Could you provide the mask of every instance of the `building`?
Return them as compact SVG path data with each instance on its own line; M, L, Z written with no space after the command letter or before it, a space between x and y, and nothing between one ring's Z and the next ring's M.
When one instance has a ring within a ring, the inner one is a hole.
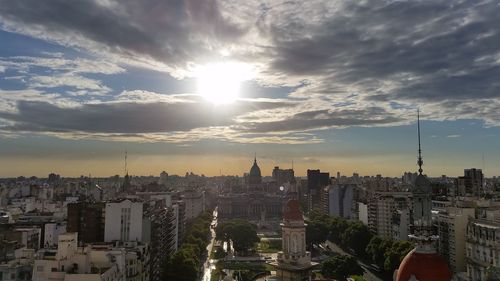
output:
M105 206L105 216L104 239L105 242L120 241L144 241L143 237L146 235L143 222L143 207L144 203L141 201L133 199L119 199L117 200L107 202Z
M293 199L287 202L283 216L283 221L281 225L282 229L282 250L278 254L277 262L269 263L276 269L276 277L283 281L295 281L310 280L311 270L317 264L312 262L310 252L306 251L306 236L305 225L302 213L300 210L299 200Z
M58 242L58 238L60 234L66 233L67 226L66 222L51 222L53 223L49 223L45 224L44 240L44 244L43 247L45 248L49 248L56 247Z
M160 174L159 180L159 184L162 185L166 185L168 181L168 173L167 173L164 171L163 170Z
M484 176L481 169L472 168L470 169L464 169L464 176L457 178L456 186L457 186L458 195L463 196L468 195L479 196L483 196L485 191L484 188Z
M411 218L411 209L405 206L401 208L396 208L392 214L391 222L392 224L392 239L397 240L407 240L410 234Z
M498 268L500 267L500 216L493 214L484 219L471 219L468 224L467 229L466 255L467 259L467 276L469 281L499 280Z
M110 255L106 264L97 265L92 262L89 248L78 248L78 233L68 233L59 235L58 247L57 250L42 250L38 253L33 265L33 281L48 281L46 280L58 281L124 281L123 275L120 274L118 264L114 262L116 258Z
M244 187L234 187L228 192L223 192L218 195L218 216L220 219L235 218L241 218L256 221L264 222L268 219L276 219L281 218L282 214L283 199L283 195L281 191L269 191L266 183L262 182L260 170L255 159L249 174L246 177Z
M330 184L330 177L328 172L322 172L318 169L314 170L307 169L307 192L308 210L312 210L314 209L320 211L322 207L321 200L323 194L324 188Z
M351 184L336 184L331 186L330 187L328 193L329 200L328 201L328 214L334 216L340 217L348 219L356 219L354 216L355 202L354 197L356 186Z
M67 204L67 232L77 232L80 242L87 243L104 242L104 218L105 204L102 202L77 202Z
M466 272L466 246L467 226L469 218L474 218L475 213L474 208L469 208L447 207L445 212L439 212L437 217L438 235L439 237L437 250L442 257L446 259L453 273Z
M205 212L205 191L198 191L193 190L185 192L182 196L182 200L185 202L185 214L187 220L192 219L198 217L204 210Z
M409 218L412 206L412 192L386 192L382 191L375 193L368 203L368 226L371 231L381 237L393 239L395 230L393 225L399 223L398 229L405 229L409 234L410 222ZM398 230L398 233L405 233L401 230ZM397 236L401 237L403 235L399 234ZM395 221L398 217L399 219Z
M362 202L357 202L358 206L357 210L358 212L358 220L362 222L363 224L368 225L368 205Z
M277 166L273 168L272 174L273 180L280 186L281 186L286 183L295 183L294 169L281 169Z
M106 203L105 226L105 242L111 242L115 241L128 242L136 241L149 244L151 248L150 253L150 260L149 264L150 280L155 281L160 280L161 276L161 268L168 255L172 254L177 250L179 243L179 215L178 204L167 208L165 199L162 197L157 199L147 201L143 201L135 199L120 199L112 201Z

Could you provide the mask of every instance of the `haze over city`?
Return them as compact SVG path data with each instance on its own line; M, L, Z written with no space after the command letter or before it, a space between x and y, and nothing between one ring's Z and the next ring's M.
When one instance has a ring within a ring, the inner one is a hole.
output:
M135 175L158 175L162 170L181 175L189 171L210 176L222 174L243 175L256 153L264 175L270 175L274 166L291 167L292 160L297 175L304 176L309 168L352 174L396 176L416 169L416 109L421 109L422 138L427 175L460 175L464 167L481 167L489 177L499 174L500 161L499 68L500 43L498 5L495 1L383 1L354 3L333 1L281 2L267 1L147 1L139 5L134 1L57 1L0 1L0 177L44 176L53 171L65 176L123 174L124 153L128 151L129 171Z

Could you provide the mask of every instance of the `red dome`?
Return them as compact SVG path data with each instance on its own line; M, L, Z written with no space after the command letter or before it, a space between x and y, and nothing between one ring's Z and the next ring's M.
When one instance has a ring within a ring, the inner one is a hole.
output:
M300 210L300 205L298 201L294 199L288 201L285 207L284 214L283 216L285 220L292 220L296 221L299 220L303 220L303 216L301 211Z
M452 277L451 273L445 259L436 253L424 253L413 250L408 253L402 261L397 272L397 276L396 281L409 281L412 275L419 281L450 281Z

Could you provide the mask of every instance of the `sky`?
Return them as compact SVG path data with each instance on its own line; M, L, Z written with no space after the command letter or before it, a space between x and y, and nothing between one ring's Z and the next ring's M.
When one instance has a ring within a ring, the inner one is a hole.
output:
M431 176L459 176L465 168L483 168L487 176L500 176L500 4L496 1L330 1L144 0L32 0L18 1L0 0L0 177L45 176L52 172L67 176L109 176L124 173L124 156L127 151L129 173L135 175L157 175L164 170L170 174L241 175L250 169L255 154L264 175L270 175L273 167L294 168L298 176L304 176L307 169L320 169L329 173L399 176L406 171L416 171L417 143L416 116L420 109L424 172Z

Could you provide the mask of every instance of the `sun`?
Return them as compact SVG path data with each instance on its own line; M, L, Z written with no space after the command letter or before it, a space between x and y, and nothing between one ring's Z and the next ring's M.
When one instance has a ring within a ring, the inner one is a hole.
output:
M234 102L238 99L240 90L241 83L246 80L250 79L251 72L249 67L245 64L233 62L222 62L218 63L213 63L202 66L198 68L195 74L197 79L197 90L198 94L214 104L225 104Z

